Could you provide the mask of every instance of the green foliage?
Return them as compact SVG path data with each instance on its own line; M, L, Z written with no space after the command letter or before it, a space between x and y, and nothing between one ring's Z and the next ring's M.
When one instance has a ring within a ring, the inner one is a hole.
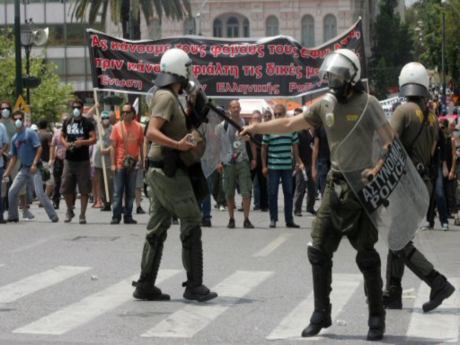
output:
M45 62L43 58L31 58L31 75L41 78L41 83L39 87L30 90L31 100L32 122L36 122L38 119L45 118L49 121L53 122L59 119L59 115L68 108L68 104L73 97L73 90L72 86L61 83L59 77L55 72L56 66L53 64ZM0 99L7 99L14 105L15 99L15 63L14 42L12 34L9 32L0 31L0 74L2 78L0 85ZM25 61L23 58L23 77L25 74ZM25 98L25 89L23 95Z
M174 20L182 20L186 17L191 15L191 9L190 0L94 0L77 0L73 8L73 17L81 21L86 20L86 14L88 14L89 23L94 24L99 14L101 14L103 24L104 24L109 10L111 20L117 25L128 20L130 9L133 17L134 25L137 29L140 25L140 13L142 12L147 23L151 22L155 15L161 20L164 17ZM123 37L127 37L127 27L123 24ZM141 34L138 30L137 35Z
M412 60L412 38L410 34L409 28L406 24L402 23L399 14L395 12L395 8L398 2L395 0L382 0L380 3L380 11L378 16L372 33L373 43L373 55L369 65L369 72L372 85L377 95L381 98L386 98L389 87L397 86L398 80L399 72L403 65Z
M44 118L50 122L54 122L60 120L60 114L68 110L69 104L74 97L72 85L62 84L59 77L55 72L57 65L49 63L45 64L42 59L35 59L31 66L31 74L39 77L42 81L39 87L31 90L31 94L32 122L36 122L40 119Z
M447 79L452 78L457 85L460 81L460 49L457 39L460 28L460 0L448 0L445 4L441 4L441 0L421 0L412 7L409 12L408 24L410 25L414 39L417 56L420 62L430 69L436 69L441 73L442 45L442 13L445 12L446 28L446 55L445 55Z

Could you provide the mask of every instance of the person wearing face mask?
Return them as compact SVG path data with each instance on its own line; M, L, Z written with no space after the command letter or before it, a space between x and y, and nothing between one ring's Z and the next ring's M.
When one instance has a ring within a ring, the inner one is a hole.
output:
M302 332L302 337L311 337L317 335L322 329L331 326L331 303L330 296L332 280L332 258L340 243L342 237L346 236L357 251L356 262L364 278L364 284L367 295L369 314L367 339L373 341L382 339L385 331L385 311L382 298L381 259L374 246L378 239L378 230L356 196L351 185L345 178L345 171L341 167L341 157L337 150L362 119L380 120L378 128L391 129L386 121L382 108L376 98L366 93L360 80L361 74L360 58L352 51L347 49L338 49L325 58L320 69L320 78L328 81L329 91L323 98L301 114L290 117L285 117L262 123L252 124L244 128L240 135L270 133L286 133L324 126L331 153L332 170L328 176L325 190L311 233L312 240L307 249L308 258L312 266L314 301L314 309L309 324ZM376 166L375 171L368 169L358 172L367 178L378 171ZM363 157L367 163L368 157Z
M112 131L112 126L110 123L110 111L102 111L101 115L102 135L102 140L98 140L95 146L94 161L94 165L99 179L100 195L102 196L103 206L100 211L110 211L111 207L113 191L113 175L111 169L112 162L111 159L111 143L110 138ZM105 170L109 192L109 200L106 199L102 158L105 162Z
M16 128L14 124L14 120L12 117L12 109L11 104L7 101L2 101L0 104L1 117L0 122L5 126L8 136L9 140L9 144L11 144L11 140L16 132ZM33 214L30 212L28 203L27 198L27 189L25 185L19 193L19 197L23 214L23 219L31 220L35 218ZM20 160L16 160L16 165L12 168L11 175L11 180L14 180L19 171L21 164ZM8 205L8 193L6 193L5 201L4 206ZM10 185L7 184L9 190ZM3 152L7 152L6 150Z
M72 111L69 117L64 121L61 133L61 140L66 149L62 179L61 192L64 196L67 207L66 217L64 222L69 223L75 215L73 209L75 197L75 192L77 184L81 197L80 199L81 205L79 220L79 224L86 224L86 212L88 201L88 197L91 190L91 179L89 146L93 145L96 141L96 135L94 125L90 120L83 116L83 103L79 100L72 101Z
M0 122L0 176L3 176L4 169L7 161L6 159L9 143L9 139L6 128L3 123ZM3 197L6 192L7 186L2 180L0 183L0 223L5 223L3 216Z
M16 133L16 131L12 117L12 107L9 101L1 101L0 103L0 107L1 117L0 122L6 127L7 133L11 141L12 136Z
M132 212L135 195L138 162L143 166L143 139L144 141L143 129L140 123L134 120L135 115L135 111L131 104L127 103L122 106L121 112L122 121L118 122L113 128L110 138L112 142L111 158L112 162L111 166L114 177L113 212L111 224L120 224L122 213L122 202L123 196L125 196L124 211L124 224L134 224L138 223L132 218Z
M18 198L21 188L33 181L35 192L40 202L43 206L49 218L53 223L59 221L58 217L50 200L44 192L43 185L42 175L39 169L41 164L40 160L43 150L37 133L29 128L24 128L24 113L21 111L14 111L13 118L15 122L16 132L12 139L10 155L11 159L6 170L3 175L4 178L9 177L11 172L17 161L19 159L21 163L20 169L13 181L8 194L9 201L8 218L8 222L18 222Z
M55 123L55 131L52 138L50 149L50 158L49 165L52 170L54 182L54 189L52 199L54 208L59 210L61 195L60 190L61 186L63 169L65 157L65 147L63 144L61 139L62 123ZM62 121L64 121L68 116L67 112L62 115Z

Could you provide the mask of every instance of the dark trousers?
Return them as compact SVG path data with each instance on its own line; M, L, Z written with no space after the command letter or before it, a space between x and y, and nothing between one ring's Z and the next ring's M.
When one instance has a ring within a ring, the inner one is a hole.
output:
M284 197L284 210L285 220L287 224L293 222L293 216L292 212L293 208L293 185L292 170L277 170L269 169L268 183L269 185L269 201L270 219L273 221L278 221L278 193L280 178L281 180Z
M315 197L316 192L315 188L315 184L312 177L311 169L307 167L306 172L307 181L302 172L297 172L295 178L295 184L294 205L294 209L296 213L301 213L302 207L303 199L305 195L305 192L307 192L307 201L306 210L310 211L314 209Z
M137 170L133 169L126 169L122 168L124 169L117 170L114 175L114 183L113 206L113 219L121 219L122 211L122 201L123 195L125 196L124 209L124 216L126 220L132 218L132 214L133 204L135 196L136 180L137 174Z
M442 224L448 223L448 212L446 199L444 191L443 177L441 167L439 166L434 186L430 192L431 197L430 199L430 203L427 215L427 222L434 227L435 209L439 210L438 211L439 219Z
M456 179L452 180L450 180L447 178L443 178L444 192L445 198L446 196L447 206L447 210L448 214L453 214L457 212L457 208L455 195L456 187Z
M210 176L212 179L212 195L218 206L224 206L226 205L226 201L225 194L223 188L223 183L222 174L221 174L216 171L214 171Z
M263 175L261 166L257 166L255 170L255 176L258 182L254 184L255 188L257 188L257 193L255 190L255 195L257 194L258 196L257 204L254 204L259 208L265 210L268 208L268 195L267 182L267 178Z
M329 160L319 159L317 164L318 174L318 187L321 194L323 196L324 192L326 184L327 175L330 169L331 165Z
M61 197L61 195L60 191L62 179L63 169L64 163L62 159L56 158L54 164L53 171L54 185L54 189L52 199L54 203L54 204L58 205Z

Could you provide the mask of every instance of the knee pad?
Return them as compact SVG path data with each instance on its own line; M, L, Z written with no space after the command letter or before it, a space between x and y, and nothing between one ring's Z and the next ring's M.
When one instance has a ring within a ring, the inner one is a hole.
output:
M166 240L167 236L167 232L165 231L164 231L160 234L156 234L153 236L147 236L147 241L152 247L156 245L158 242L162 243Z
M359 251L358 252L356 258L356 262L358 266L361 271L368 271L372 270L381 266L381 262L380 257L376 250L372 249L373 250Z
M328 266L332 265L332 261L330 256L320 250L309 245L308 247L308 251L307 251L309 262L313 265L324 266Z
M193 243L197 241L201 241L201 236L202 234L201 227L198 226L191 229L191 230L186 233L181 234L181 239L183 247L188 247Z

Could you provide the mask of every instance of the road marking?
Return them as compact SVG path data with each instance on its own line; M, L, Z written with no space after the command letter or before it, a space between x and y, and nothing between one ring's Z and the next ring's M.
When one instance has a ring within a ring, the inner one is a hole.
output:
M0 303L11 303L27 295L61 282L67 279L91 269L90 267L66 266L58 266L53 269L36 274L10 284L0 287Z
M457 289L448 299L444 300L440 306L431 312L423 313L422 306L429 299L430 289L428 285L422 283L418 291L416 299L414 303L415 308L412 312L407 334L407 338L417 338L421 342L432 342L437 343L441 342L454 343L458 343L459 321L458 311L460 307L460 299L458 287L460 286L460 278L448 279Z
M233 305L237 304L237 300L243 297L253 289L268 278L273 272L259 271L237 271L213 288L220 296L216 299L203 304L197 304L189 305L176 312L143 334L142 337L162 337L189 338L204 328Z
M253 257L265 257L269 255L275 250L282 244L286 241L290 234L284 234L279 236L265 247L261 250L253 255Z
M39 334L60 335L87 323L108 311L114 309L126 302L133 299L132 294L133 289L131 285L132 280L136 279L137 275L123 280L122 281L103 290L89 296L77 302L27 325L12 331L15 333ZM157 283L160 283L179 273L179 270L160 270L157 279Z
M321 337L303 338L300 337L302 330L308 325L310 316L314 309L314 296L312 292L308 297L308 298L304 300L284 318L276 328L268 335L266 339L270 340L292 338L296 338L306 340L317 340ZM352 274L334 274L333 278L331 298L331 302L333 305L331 316L333 321L342 311L342 310L361 283L362 279L362 275ZM321 331L321 334L327 334L327 329Z
M47 239L42 239L24 246L18 247L8 252L10 253L17 253L22 252L41 245L49 241L51 239L49 238L45 238Z

